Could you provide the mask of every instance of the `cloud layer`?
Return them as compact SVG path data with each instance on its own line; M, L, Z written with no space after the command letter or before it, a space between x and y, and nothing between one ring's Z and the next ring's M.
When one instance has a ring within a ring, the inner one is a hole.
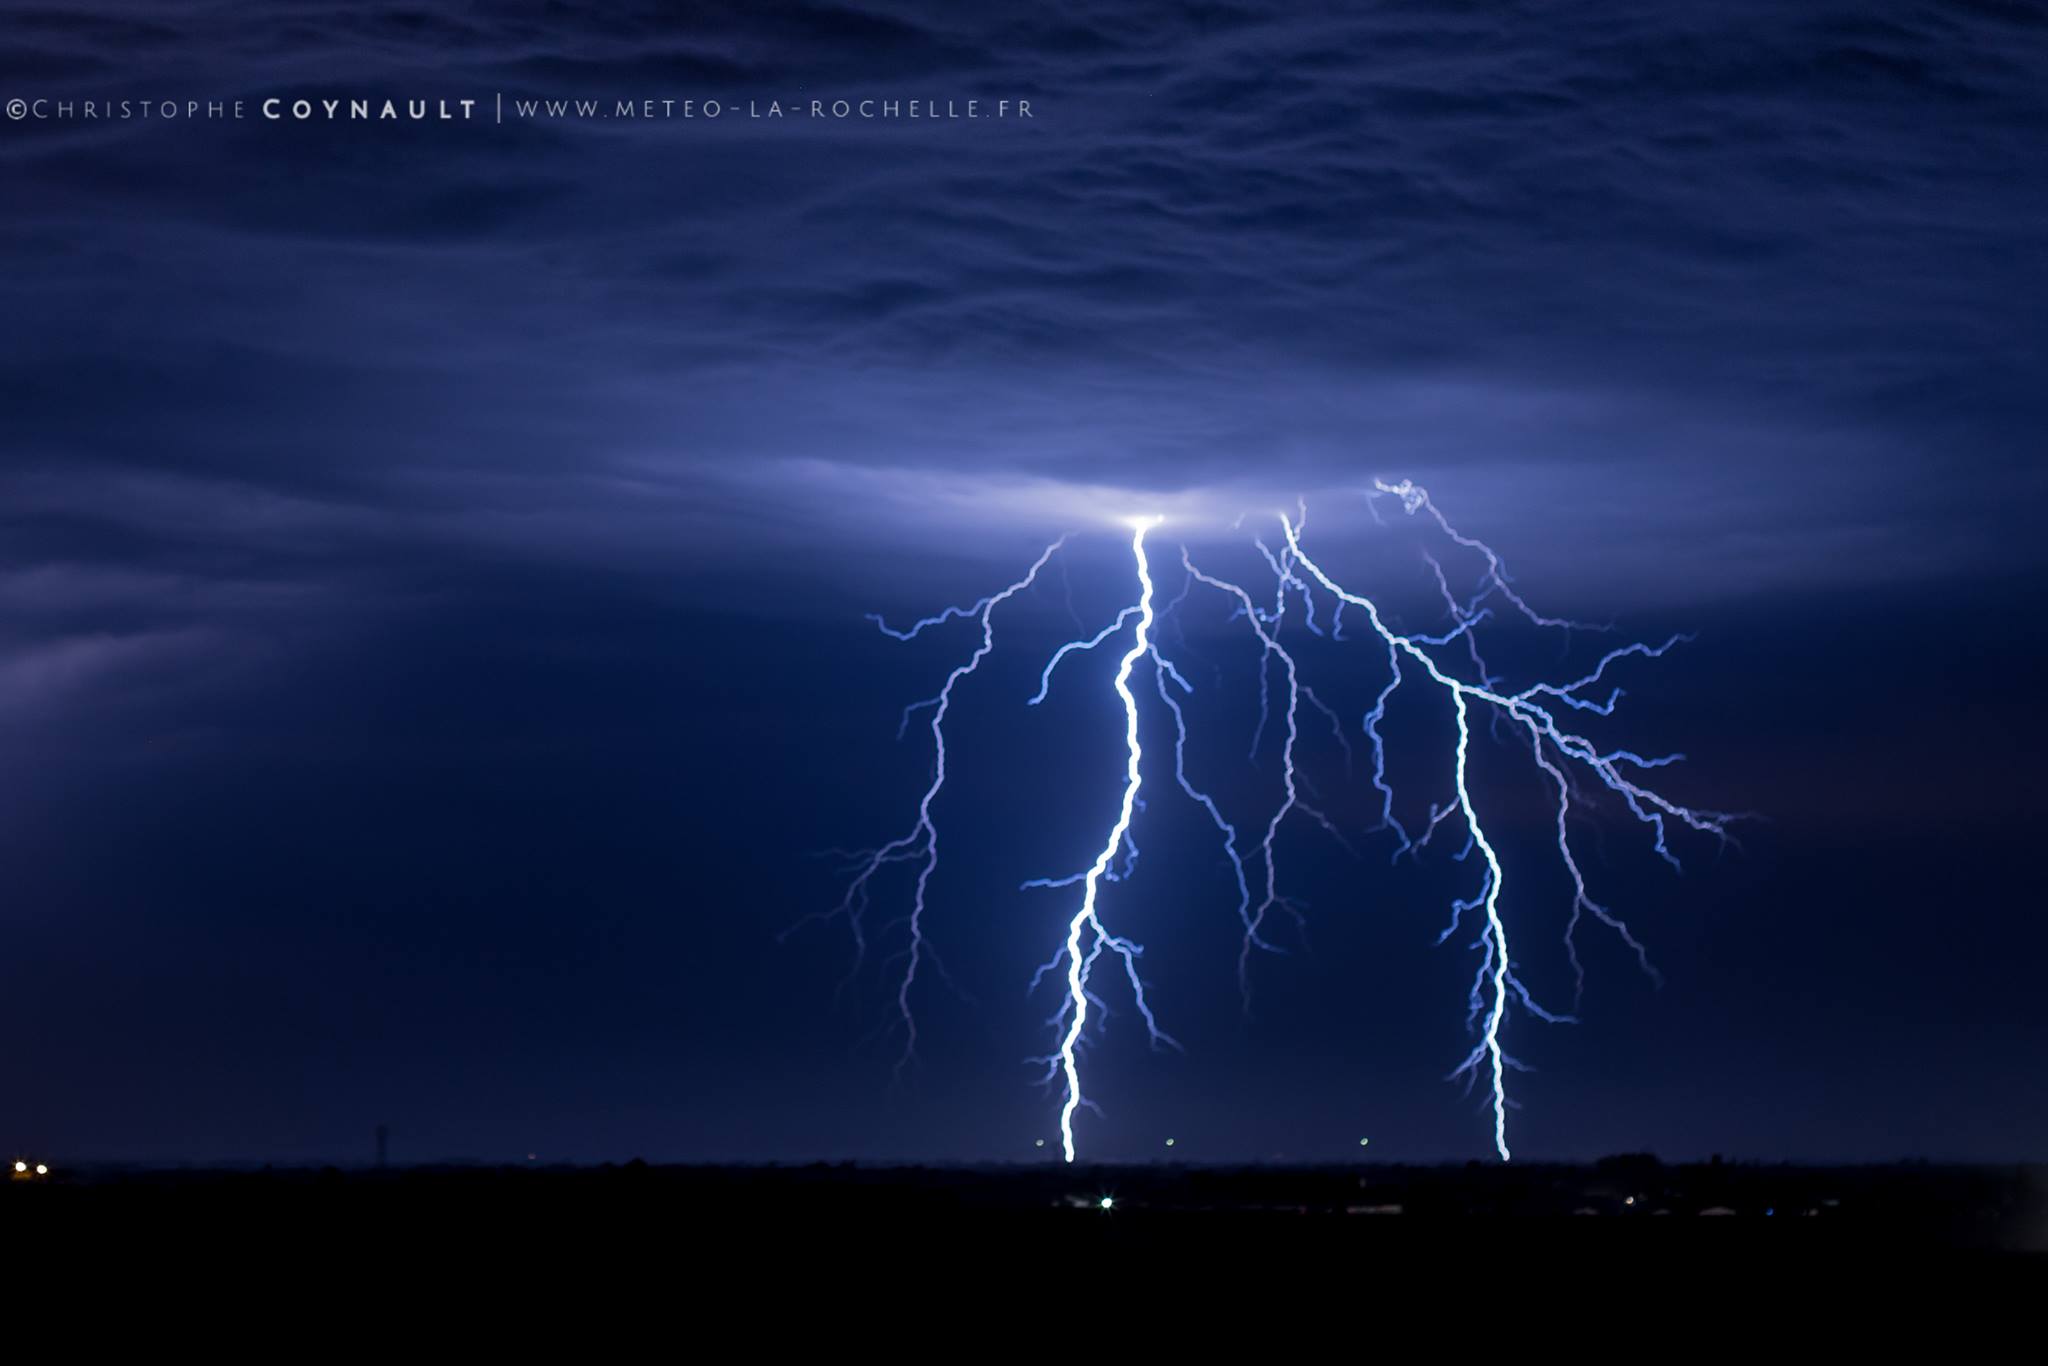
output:
M25 121L0 130L11 201L1 241L9 505L73 524L29 558L173 561L181 538L292 573L400 544L718 563L758 536L945 541L949 528L917 514L921 488L981 481L993 510L1017 481L1261 504L1404 473L1571 593L1627 572L1631 595L1680 597L1950 573L2018 556L2016 513L2034 506L2044 248L2042 32L2009 6L1924 5L1872 19L1853 7L1726 6L1678 20L1619 5L1554 12L1379 5L1348 16L1274 17L1248 8L1072 5L989 24L934 5L633 7L599 23L540 5L444 19L402 6L287 5L261 26L222 6L16 7L1 84L32 97L470 96L1031 98L1030 123L704 121L464 127ZM167 529L152 510L203 505L198 521Z

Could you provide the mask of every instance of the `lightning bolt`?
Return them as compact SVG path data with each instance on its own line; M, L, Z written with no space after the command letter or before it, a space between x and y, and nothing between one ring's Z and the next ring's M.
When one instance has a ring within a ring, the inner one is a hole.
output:
M1281 754L1282 800L1270 817L1256 849L1263 874L1263 895L1247 912L1238 965L1240 992L1248 1010L1250 999L1250 963L1253 950L1275 948L1263 935L1266 918L1276 910L1284 910L1300 919L1301 910L1279 893L1276 842L1287 817L1297 809L1335 835L1334 826L1320 813L1301 799L1294 752L1299 738L1298 714L1302 691L1296 658L1279 643L1278 630L1285 609L1284 589L1292 583L1280 561L1268 553L1266 559L1282 577L1272 613L1263 615L1244 587L1209 575L1195 567L1183 546L1182 563L1190 578L1227 594L1239 603L1233 619L1242 616L1261 645L1261 682L1263 703L1266 676L1274 659L1280 663L1284 685L1283 740ZM1228 833L1234 846L1234 831Z
M1693 810L1676 804L1627 777L1623 768L1648 769L1676 761L1679 755L1649 760L1625 750L1602 754L1591 741L1563 729L1541 698L1579 709L1611 713L1618 692L1603 704L1577 695L1602 679L1609 665L1632 655L1659 656L1671 647L1625 646L1609 652L1591 673L1567 685L1538 684L1514 694L1499 692L1475 652L1483 683L1466 683L1443 669L1417 639L1392 630L1372 600L1343 588L1303 551L1297 523L1282 513L1279 519L1291 557L1317 585L1347 605L1364 611L1372 629L1388 647L1394 676L1369 717L1368 730L1375 728L1407 658L1452 698L1455 722L1454 805L1487 869L1479 895L1455 904L1449 936L1469 911L1483 909L1482 962L1471 995L1472 1018L1485 1017L1477 1045L1451 1076L1470 1075L1483 1068L1490 1078L1495 1149L1503 1161L1508 1160L1506 1070L1519 1065L1505 1050L1501 1035L1511 997L1538 1018L1556 1023L1572 1018L1541 1008L1516 976L1500 902L1506 877L1497 851L1487 834L1468 782L1471 706L1482 703L1527 729L1538 765L1559 785L1558 848L1576 888L1572 925L1586 908L1618 930L1649 968L1642 948L1622 923L1589 897L1566 830L1571 786L1545 750L1546 741L1562 758L1590 770L1642 821L1654 828L1656 852L1677 866L1666 842L1666 818L1676 819L1696 830L1725 839L1734 814ZM1504 595L1536 625L1568 627L1571 623L1537 614L1512 592L1497 554L1452 530L1424 492L1405 482L1385 489L1402 497L1409 513L1425 508L1458 544L1484 551L1491 591ZM1461 633L1477 617L1474 609L1457 611Z
M1065 987L1051 1025L1057 1051L1037 1060L1062 1091L1059 1122L1063 1158L1076 1160L1075 1117L1090 1101L1082 1085L1081 1058L1091 1020L1107 1018L1108 1007L1091 989L1091 975L1105 952L1118 958L1153 1045L1178 1048L1153 1015L1138 969L1141 946L1108 930L1100 908L1103 883L1129 881L1139 858L1133 831L1145 775L1135 670L1149 659L1155 690L1174 723L1174 776L1181 791L1203 809L1223 839L1243 929L1237 975L1248 1004L1253 950L1275 950L1265 926L1275 911L1303 914L1282 890L1276 842L1297 812L1342 842L1345 836L1312 801L1298 765L1304 703L1327 719L1349 772L1352 750L1340 717L1312 691L1285 636L1291 624L1329 642L1344 642L1346 611L1363 616L1386 663L1386 678L1362 719L1381 831L1394 841L1393 858L1418 857L1441 827L1464 827L1461 861L1478 854L1477 889L1454 901L1440 944L1476 915L1476 967L1466 1006L1475 1043L1449 1077L1488 1085L1494 1150L1509 1160L1507 1073L1523 1067L1505 1046L1513 1011L1556 1024L1574 1016L1541 1006L1517 973L1505 905L1509 877L1470 775L1475 713L1486 716L1486 735L1522 746L1554 796L1556 849L1573 891L1563 934L1578 1000L1585 984L1575 936L1586 917L1611 928L1655 979L1647 950L1618 916L1594 897L1571 840L1571 819L1603 789L1651 832L1655 853L1678 868L1668 837L1677 826L1726 842L1738 814L1688 808L1659 793L1645 776L1683 758L1600 747L1566 723L1571 714L1611 716L1624 693L1607 678L1626 659L1659 659L1689 638L1620 645L1575 680L1511 689L1484 658L1475 634L1500 609L1540 629L1605 630L1541 614L1517 593L1499 554L1453 527L1421 488L1406 480L1374 487L1482 563L1477 590L1460 596L1442 559L1423 553L1451 626L1437 635L1397 630L1374 599L1341 585L1304 548L1305 508L1277 515L1279 542L1252 541L1274 579L1270 598L1197 568L1183 545L1178 559L1186 580L1178 596L1160 610L1146 539L1160 518L1134 519L1130 542L1139 596L1099 630L1061 644L1045 663L1028 706L1044 702L1062 663L1131 633L1111 681L1125 719L1123 782L1116 813L1093 860L1082 873L1027 882L1026 887L1081 890L1057 950L1031 981L1057 975ZM1249 845L1209 791L1195 785L1186 768L1189 722L1182 700L1196 690L1155 638L1197 583L1225 595L1258 644L1259 721L1250 750L1255 762L1272 715L1277 671L1281 796ZM891 638L908 642L955 620L979 626L979 641L933 695L904 709L899 736L927 709L934 767L909 833L853 858L844 897L826 916L850 923L857 966L867 949L866 917L874 880L892 864L915 867L895 999L904 1043L897 1071L911 1059L918 1038L911 997L924 963L945 974L923 931L930 889L939 862L934 808L946 781L946 724L958 687L995 650L994 611L1033 586L1068 538L1047 547L1020 579L966 607L949 607L902 630L870 617ZM1411 678L1438 690L1452 706L1451 798L1414 829L1399 820L1383 742L1389 702Z
M1117 816L1102 849L1084 877L1081 904L1069 923L1065 940L1067 999L1067 1025L1056 1056L1066 1089L1059 1120L1064 1159L1071 1164L1076 1154L1073 1130L1074 1113L1084 1102L1078 1063L1078 1046L1085 1026L1090 999L1087 987L1089 970L1104 946L1114 949L1123 958L1142 1011L1157 1036L1136 972L1134 946L1107 933L1097 910L1100 885L1130 829L1142 783L1138 704L1129 684L1135 665L1150 652L1154 586L1145 549L1146 532L1161 520L1155 517L1137 521L1133 529L1132 548L1140 590L1133 643L1120 661L1113 684L1125 711L1126 779ZM1084 953L1084 935L1090 940Z
M865 918L872 880L891 863L913 862L917 867L911 906L907 919L908 941L895 995L904 1038L896 1066L898 1075L916 1053L917 1025L910 999L922 964L929 958L943 975L944 968L933 954L923 932L930 882L938 867L939 847L933 808L947 780L946 722L956 688L994 649L993 613L996 607L1028 589L1069 538L1062 537L1046 547L1022 578L965 608L951 606L904 629L893 628L878 614L867 617L883 634L904 643L955 619L973 620L980 626L980 640L970 656L948 674L936 695L905 707L897 734L906 734L912 715L930 708L929 727L934 755L931 781L919 802L916 821L907 834L856 857L845 895L831 915L847 921L854 943L856 972L866 952Z

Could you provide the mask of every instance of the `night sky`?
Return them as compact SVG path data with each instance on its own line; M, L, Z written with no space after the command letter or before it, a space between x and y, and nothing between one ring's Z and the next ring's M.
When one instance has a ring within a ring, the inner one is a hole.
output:
M1229 520L1307 499L1312 545L1361 589L1400 560L1359 493L1376 477L1413 477L1547 609L1693 645L1630 673L1620 741L1689 755L1665 785L1681 801L1755 812L1732 852L1678 839L1679 877L1614 808L1584 845L1601 900L1627 915L1666 978L1655 988L1611 936L1590 935L1580 1024L1513 1023L1518 1157L2039 1158L2048 1145L2038 784L2047 767L2043 431L2048 429L2048 17L2023 3L1299 6L1288 19L1236 4L630 4L20 3L0 3L0 101L244 100L243 119L19 117L0 126L0 1146L97 1159L359 1160L388 1123L394 1158L1038 1159L1058 1102L1033 1082L1054 998L1024 992L1071 911L1067 894L1016 888L1085 865L1113 809L1122 753L1107 650L1076 664L1047 709L1022 706L1050 649L1131 597L1119 514L1164 508L1162 538L1251 578L1258 562ZM1233 979L1238 929L1213 830L1163 788L1146 809L1138 876L1107 894L1185 1055L1151 1054L1123 1009L1092 1057L1084 1149L1103 1158L1310 1158L1467 1159L1491 1152L1483 1100L1442 1079L1463 1055L1468 953L1432 943L1470 874L1445 848L1398 868L1327 743L1311 759L1358 852L1294 824L1281 843L1307 930L1256 963L1249 1019ZM892 1082L892 884L859 975L843 924L783 932L839 897L838 849L878 844L906 829L931 758L896 722L972 645L970 633L897 645L861 617L911 618L997 589L1067 530L1080 532L1066 570L1023 601L960 705L929 930L958 987L920 983L921 1060ZM1569 998L1564 886L1541 844L1540 788L1495 751L1493 799L1525 875L1507 902L1532 987ZM1249 654L1213 603L1191 646L1236 672L1228 728L1197 748L1220 798L1253 810L1276 776L1247 760ZM754 119L744 107L818 99L1031 101L1030 119ZM266 121L265 98L477 99L473 122ZM718 100L721 117L516 119L514 99ZM1316 655L1354 718L1382 666L1364 645ZM1406 801L1443 795L1423 750Z

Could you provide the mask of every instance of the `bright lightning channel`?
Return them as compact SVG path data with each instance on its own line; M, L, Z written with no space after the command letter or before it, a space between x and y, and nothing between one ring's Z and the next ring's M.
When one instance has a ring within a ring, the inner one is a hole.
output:
M1484 909L1483 959L1471 996L1475 1013L1485 1015L1479 1042L1451 1076L1468 1075L1484 1065L1490 1076L1495 1149L1504 1162L1511 1157L1506 1130L1506 1069L1518 1065L1504 1050L1501 1035L1511 993L1535 1016L1552 1022L1571 1018L1541 1008L1514 974L1506 926L1499 909L1505 878L1499 854L1487 835L1468 782L1471 703L1482 702L1524 726L1531 736L1537 763L1559 783L1558 847L1577 890L1572 922L1586 908L1617 929L1641 958L1641 946L1623 926L1589 898L1566 831L1570 784L1544 753L1546 740L1564 757L1588 768L1640 818L1656 830L1656 851L1676 865L1666 843L1666 816L1724 839L1732 814L1695 811L1671 802L1623 775L1621 767L1658 768L1677 756L1650 761L1624 750L1603 754L1587 739L1562 730L1553 713L1534 699L1545 696L1582 709L1612 711L1613 700L1601 705L1576 697L1577 691L1600 681L1609 665L1631 655L1658 656L1671 647L1626 646L1609 652L1589 675L1562 687L1538 684L1513 695L1495 691L1490 678L1483 684L1466 683L1447 673L1415 639L1390 629L1374 601L1342 588L1303 551L1297 523L1281 513L1280 521L1291 557L1325 590L1346 604L1364 610L1375 633L1387 644L1394 659L1394 687L1400 682L1400 661L1405 655L1452 698L1456 725L1454 777L1455 806L1487 868L1479 897L1456 904L1451 931L1467 910ZM1425 507L1456 542L1485 552L1491 589L1501 594L1538 625L1561 626L1570 624L1538 615L1509 588L1497 554L1452 530L1424 492L1406 483L1382 488L1401 497L1409 513ZM1374 712L1383 711L1386 692Z
M1275 582L1268 607L1243 586L1198 569L1181 546L1182 591L1160 610L1146 540L1160 517L1133 518L1131 541L1139 597L1095 634L1065 642L1048 658L1029 706L1044 702L1062 661L1094 650L1136 625L1112 680L1124 714L1124 780L1116 816L1085 872L1026 883L1031 888L1081 888L1059 950L1032 980L1059 972L1066 989L1052 1021L1058 1050L1040 1061L1064 1089L1058 1118L1063 1158L1076 1160L1075 1116L1086 1105L1080 1063L1090 1017L1108 1012L1089 987L1092 970L1105 950L1119 958L1153 1045L1179 1047L1157 1024L1137 969L1140 946L1107 930L1099 908L1103 882L1128 880L1138 859L1133 831L1145 768L1133 671L1149 658L1157 692L1174 721L1174 775L1180 789L1203 809L1221 835L1236 886L1243 937L1237 971L1248 1006L1253 949L1276 950L1264 928L1274 911L1302 914L1282 891L1275 844L1288 817L1299 811L1341 842L1344 835L1305 797L1297 767L1302 702L1329 719L1348 770L1351 753L1340 719L1303 681L1300 662L1282 638L1297 599L1303 631L1342 642L1345 608L1362 611L1387 662L1387 679L1360 721L1372 758L1370 781L1379 801L1378 831L1393 837L1395 858L1418 856L1440 826L1455 817L1483 867L1477 891L1456 901L1440 944L1478 911L1478 965L1468 997L1468 1021L1477 1041L1450 1077L1488 1080L1494 1149L1509 1160L1507 1073L1522 1066L1506 1049L1504 1035L1512 1005L1548 1023L1573 1019L1540 1006L1516 973L1503 901L1508 876L1469 779L1473 711L1483 708L1493 737L1502 723L1526 740L1534 764L1555 790L1556 849L1574 890L1564 937L1578 999L1584 976L1574 937L1585 915L1615 931L1654 979L1647 952L1623 922L1593 896L1569 838L1577 772L1587 773L1653 832L1655 853L1677 867L1667 839L1671 822L1725 841L1735 814L1692 809L1662 796L1636 776L1682 759L1601 748L1561 722L1566 710L1612 716L1623 691L1589 695L1621 660L1660 658L1688 637L1621 645L1575 681L1509 690L1481 655L1475 632L1493 616L1492 598L1535 627L1575 629L1579 624L1539 614L1514 590L1501 558L1486 544L1457 532L1418 485L1377 482L1373 495L1396 498L1407 515L1425 514L1453 545L1484 560L1479 589L1461 599L1437 556L1423 554L1452 625L1436 635L1395 630L1374 599L1343 587L1303 549L1305 515L1279 514L1279 548L1253 541ZM1259 719L1252 756L1270 720L1270 679L1276 665L1281 677L1281 800L1250 847L1214 797L1191 781L1187 768L1188 719L1181 700L1195 689L1161 649L1155 633L1198 583L1226 595L1259 644ZM895 994L903 1041L898 1071L912 1058L918 1036L911 996L924 963L945 974L924 932L929 890L939 862L933 808L947 780L946 725L958 687L994 651L994 610L1031 588L1068 538L1050 544L1020 579L966 607L949 607L902 630L870 617L891 638L906 642L955 620L978 625L979 642L932 696L905 709L899 736L919 711L929 710L934 769L907 834L854 858L845 894L831 915L849 921L857 968L867 949L865 918L875 877L894 863L916 867ZM1407 677L1417 672L1450 699L1454 724L1450 803L1435 807L1418 833L1397 819L1383 741L1388 704ZM1477 681L1468 681L1431 651L1461 646ZM1318 592L1331 607L1319 623Z
M1146 532L1161 519L1154 517L1135 522L1131 544L1140 588L1133 644L1120 661L1113 684L1125 711L1126 781L1117 816L1101 850L1085 876L1081 903L1068 926L1066 938L1067 1027L1057 1054L1066 1089L1059 1120L1064 1160L1073 1163L1076 1153L1072 1124L1075 1112L1083 1103L1077 1052L1088 1012L1087 972L1104 945L1117 950L1130 968L1134 989L1138 986L1131 951L1107 932L1099 916L1097 906L1100 885L1129 831L1142 781L1142 758L1137 701L1130 687L1131 671L1150 650L1154 586L1145 549ZM1083 949L1083 935L1090 936L1086 953Z

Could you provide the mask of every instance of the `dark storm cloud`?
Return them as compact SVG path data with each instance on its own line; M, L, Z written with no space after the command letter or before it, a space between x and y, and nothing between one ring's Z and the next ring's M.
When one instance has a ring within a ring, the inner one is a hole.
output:
M604 555L731 554L739 533L945 538L915 513L932 480L980 484L986 505L1009 504L1012 482L1214 495L1218 512L1410 473L1565 591L1628 572L1632 595L1689 596L1930 573L2014 557L2013 528L1977 520L1991 488L2012 508L2033 503L2043 248L2041 32L2017 8L1928 5L1890 12L1725 6L1677 20L1621 5L1553 11L1401 6L1286 18L1233 7L1065 7L988 22L941 6L631 6L598 19L546 7L279 6L257 25L229 6L16 8L9 90L76 97L458 96L1033 98L1030 124L566 123L519 127L21 123L6 128L6 386L15 472L63 469L79 493L138 465L165 479L312 499L369 529ZM1025 498L1019 522L1076 516Z

